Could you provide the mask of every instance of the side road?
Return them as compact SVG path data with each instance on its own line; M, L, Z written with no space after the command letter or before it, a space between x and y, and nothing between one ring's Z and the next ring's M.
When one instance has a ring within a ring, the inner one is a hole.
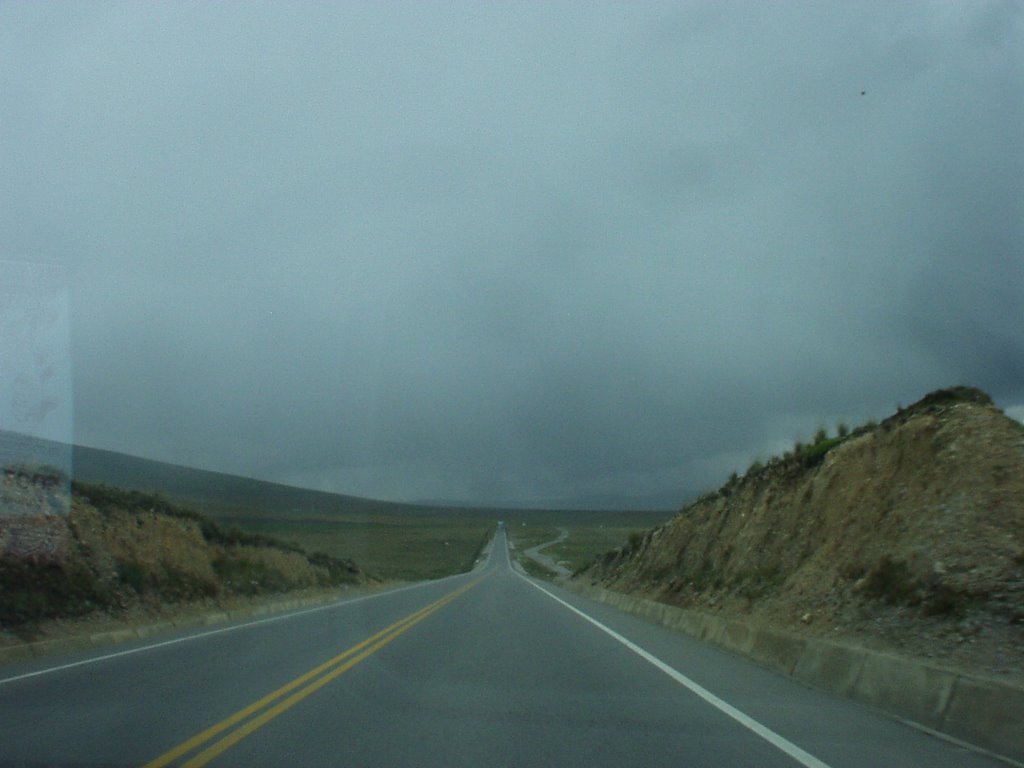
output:
M558 537L525 550L523 554L553 572L560 577L567 577L572 574L569 570L548 555L542 554L542 550L549 548L558 544L565 540L569 535L567 529L559 528L560 533Z

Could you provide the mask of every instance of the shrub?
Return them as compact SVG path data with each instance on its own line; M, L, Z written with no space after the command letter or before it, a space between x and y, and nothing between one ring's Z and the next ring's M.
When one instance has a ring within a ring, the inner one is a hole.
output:
M785 575L777 565L764 565L754 569L737 573L733 580L737 585L737 594L750 599L757 599L778 588L785 580Z
M801 457L803 464L808 467L813 466L821 462L827 452L840 443L842 439L838 437L824 440L806 448Z
M15 625L33 622L52 617L81 615L111 603L112 595L88 570L71 566L66 567L55 563L36 564L12 559L0 558L0 624Z
M144 568L138 561L130 560L117 562L117 568L118 578L121 583L131 588L137 593L142 594L150 584L150 580Z
M73 481L72 486L73 495L83 498L102 512L112 509L117 509L133 514L157 513L172 517L201 523L206 519L197 512L173 504L160 495L131 490L126 490L101 484L96 485Z
M920 407L941 406L965 402L971 402L983 405L993 405L993 401L986 393L979 389L967 386L955 386L930 392L916 405Z
M965 613L965 603L963 595L946 584L939 583L934 586L924 604L923 609L925 614L931 616L948 616L959 617Z
M915 587L906 563L884 556L865 578L863 590L867 596L882 600L890 604L898 604L907 602Z
M964 595L949 585L942 583L935 574L921 578L915 576L905 562L884 556L865 577L864 592L867 596L879 599L891 605L919 606L923 613L930 616L961 616L965 611L966 603Z
M353 561L340 559L323 553L315 552L308 556L309 564L323 568L327 571L326 577L321 579L321 586L335 586L358 581L360 570Z
M168 567L159 581L159 589L164 599L174 601L185 601L198 598L212 597L219 592L219 586L215 582L184 571Z
M214 571L231 591L247 595L286 590L291 586L285 576L278 570L256 560L247 557L226 555L215 559L212 563Z

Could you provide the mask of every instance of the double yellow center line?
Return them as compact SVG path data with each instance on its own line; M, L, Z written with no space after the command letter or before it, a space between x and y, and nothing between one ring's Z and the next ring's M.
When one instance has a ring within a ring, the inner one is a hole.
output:
M478 579L461 587L371 636L295 679L145 764L142 768L161 768L202 747L209 742L213 742L182 764L182 768L199 768L273 719L347 671L405 632L479 583Z

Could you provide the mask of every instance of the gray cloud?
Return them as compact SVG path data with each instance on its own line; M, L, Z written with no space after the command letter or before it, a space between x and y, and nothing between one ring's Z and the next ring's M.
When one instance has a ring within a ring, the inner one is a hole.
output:
M580 504L598 497L678 500L825 424L878 417L938 386L973 382L1008 407L1024 403L1024 178L1022 14L1017 4L663 4L476 5L2 5L0 15L0 256L65 265L71 278L75 431L80 442L183 463L381 498Z

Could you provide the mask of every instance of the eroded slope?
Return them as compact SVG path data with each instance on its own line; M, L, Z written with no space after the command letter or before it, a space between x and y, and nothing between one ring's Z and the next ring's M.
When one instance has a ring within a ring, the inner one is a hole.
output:
M110 617L164 613L173 607L232 598L272 594L308 588L329 588L366 582L366 577L352 561L308 552L268 537L226 530L207 518L152 495L100 486L76 485L74 498L57 509L48 498L55 494L31 484L12 482L0 487L0 524L0 634L35 637L47 621L102 614Z
M867 645L931 658L982 673L1022 679L1024 666L1024 428L998 411L984 393L965 388L938 391L876 426L864 427L841 439L826 440L755 469L692 504L667 524L608 554L580 576L616 590L640 593L669 603L744 617L784 628L854 640Z

